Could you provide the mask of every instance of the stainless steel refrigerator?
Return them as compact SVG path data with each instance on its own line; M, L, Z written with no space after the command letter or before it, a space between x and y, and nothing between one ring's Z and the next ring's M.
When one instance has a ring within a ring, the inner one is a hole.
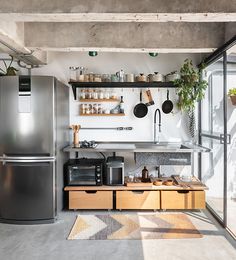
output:
M56 219L57 213L63 206L63 164L67 159L67 155L61 151L69 142L68 126L69 124L69 87L61 83L53 77L45 76L9 76L7 77L0 77L0 221L10 223L21 223L25 224L44 223L51 223Z

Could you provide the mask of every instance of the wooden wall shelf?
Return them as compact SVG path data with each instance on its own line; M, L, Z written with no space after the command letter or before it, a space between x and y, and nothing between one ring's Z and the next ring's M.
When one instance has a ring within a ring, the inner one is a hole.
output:
M79 99L80 102L96 102L100 103L105 102L119 102L119 99Z
M125 114L121 113L117 113L119 114L80 114L80 116L91 116L89 117L93 116L97 116L95 117L100 116L104 117L115 116L125 116Z
M173 82L69 82L69 83L72 87L75 101L76 99L76 89L79 88L175 88L175 86Z

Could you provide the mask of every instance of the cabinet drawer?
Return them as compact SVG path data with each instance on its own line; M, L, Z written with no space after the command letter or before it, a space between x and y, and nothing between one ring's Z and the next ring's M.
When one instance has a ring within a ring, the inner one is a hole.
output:
M69 209L112 209L113 207L113 192L111 191L69 191Z
M138 191L117 191L116 194L116 208L119 209L160 209L160 192L158 191L140 191L136 190Z
M204 209L205 207L205 191L189 191L182 190L178 191L161 191L161 208L164 209Z

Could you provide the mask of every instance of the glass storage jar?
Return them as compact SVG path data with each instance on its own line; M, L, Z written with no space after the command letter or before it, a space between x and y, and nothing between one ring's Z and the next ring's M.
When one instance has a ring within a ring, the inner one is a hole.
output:
M72 82L76 82L77 80L77 72L78 68L74 66L70 66L72 67L69 67L69 74L70 80L68 81Z
M100 74L94 74L94 76L93 81L96 82L101 82L102 81L101 76Z

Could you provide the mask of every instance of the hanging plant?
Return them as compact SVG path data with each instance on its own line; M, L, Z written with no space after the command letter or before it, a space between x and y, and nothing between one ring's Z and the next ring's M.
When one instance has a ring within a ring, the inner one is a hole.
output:
M177 104L179 108L180 109L187 112L194 110L196 103L204 98L205 91L208 85L207 81L203 80L202 81L201 74L203 68L200 70L195 69L193 65L192 60L186 59L180 70L180 78L175 80L174 84L177 88L177 93L179 97L179 100Z
M229 88L228 95L230 97L232 104L232 105L236 106L236 88L231 88L230 90Z
M8 67L6 63L4 59L3 61L5 68L5 72L1 67L0 70L0 76L15 76L17 71L19 71L14 67L12 66L13 58L14 57L10 56L11 58L10 65L9 63Z

